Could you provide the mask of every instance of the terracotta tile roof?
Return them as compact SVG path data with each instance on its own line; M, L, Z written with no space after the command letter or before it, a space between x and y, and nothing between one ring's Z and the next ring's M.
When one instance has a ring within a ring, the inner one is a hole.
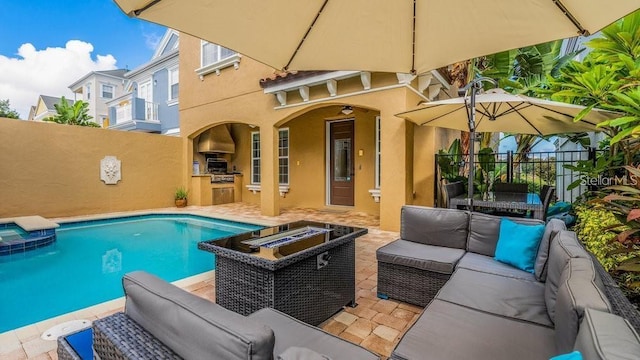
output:
M310 77L325 73L332 72L330 71L275 71L272 75L259 80L261 88L265 88L279 84L296 80Z

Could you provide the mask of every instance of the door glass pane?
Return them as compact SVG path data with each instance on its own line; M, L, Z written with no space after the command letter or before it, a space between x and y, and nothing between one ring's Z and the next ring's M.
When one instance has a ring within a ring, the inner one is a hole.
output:
M334 142L334 181L350 181L351 157L351 139L336 139Z

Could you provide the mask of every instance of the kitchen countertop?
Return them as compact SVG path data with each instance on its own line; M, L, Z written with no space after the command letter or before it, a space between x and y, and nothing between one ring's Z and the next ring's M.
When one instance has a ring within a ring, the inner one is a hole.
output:
M210 176L214 174L192 174L192 177L212 177ZM227 175L242 176L242 174L241 174L229 174Z

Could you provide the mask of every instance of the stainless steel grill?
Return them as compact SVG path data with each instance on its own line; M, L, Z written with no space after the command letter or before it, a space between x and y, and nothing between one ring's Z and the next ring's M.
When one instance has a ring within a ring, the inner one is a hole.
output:
M234 181L234 175L232 174L212 174L211 177L211 183L233 183Z

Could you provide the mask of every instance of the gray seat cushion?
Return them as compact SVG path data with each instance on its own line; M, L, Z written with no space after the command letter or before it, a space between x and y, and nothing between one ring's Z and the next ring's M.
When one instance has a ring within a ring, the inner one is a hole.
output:
M401 212L401 222L400 237L405 240L425 244L441 246L452 248L465 249L468 235L469 212L453 209L434 208L418 206L403 206Z
M596 271L592 259L578 258L571 258L568 262L562 274L555 307L555 315L556 347L559 352L570 352L574 346L580 324L586 308L594 309L609 312L611 312L611 304L604 293L602 284Z
M376 251L377 261L405 266L438 273L449 274L453 273L455 266L465 253L465 250L438 246L427 245L410 241L399 239L380 248Z
M140 271L126 274L122 281L126 296L125 313L150 333L184 359L213 359L268 360L272 359L275 339L273 331L269 327L228 310L218 305L187 292L153 275Z
M553 335L553 329L546 327L489 314L445 301L434 299L416 322L405 334L393 352L392 358L429 360L458 359L527 360L548 359L555 354Z
M554 327L547 314L544 298L544 284L534 281L523 280L458 268L447 283L441 289L435 298L496 315L533 323L543 326Z
M586 309L577 338L574 349L580 351L585 360L632 360L640 358L640 338L629 322L621 317L592 309Z
M550 248L547 268L547 276L545 284L545 299L549 316L554 322L557 292L560 285L561 276L570 258L580 257L581 258L591 258L579 242L575 233L570 231L560 231L550 244Z
M514 267L495 260L491 257L470 252L467 252L458 263L457 268L462 269L467 269L479 272L483 272L496 275L530 281L537 281L534 274L518 269Z
M468 251L493 257L494 256L497 243L499 236L501 219L502 217L473 212L471 214L471 218L469 228L469 238L467 246ZM540 220L523 218L508 218L516 223L533 225L540 224L544 224L544 222Z
M566 229L565 223L558 219L551 219L546 225L544 234L540 243L538 250L534 267L536 279L543 282L546 281L548 256L549 254L550 243L555 236L561 231Z
M323 355L332 359L379 359L379 356L359 346L337 337L320 329L302 322L290 316L276 310L269 308L265 308L253 313L248 316L249 319L268 325L275 332L275 340L274 353L281 354L291 347L303 347Z
M286 349L283 353L277 356L277 360L333 360L326 356L327 355L319 354L312 350L306 348L300 347L291 347Z

